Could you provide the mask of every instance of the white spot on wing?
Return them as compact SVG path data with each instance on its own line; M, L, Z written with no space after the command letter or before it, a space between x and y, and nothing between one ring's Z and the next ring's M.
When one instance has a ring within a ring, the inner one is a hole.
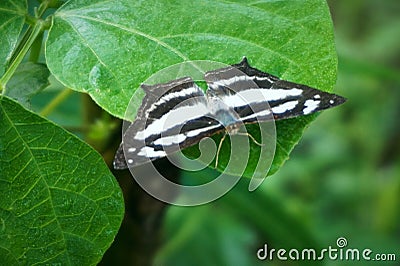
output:
M318 108L319 104L322 101L312 100L307 100L304 105L306 107L303 111L303 114L309 114L313 111Z
M130 148L129 147L128 152L130 152L131 153L136 151L136 148L132 148L134 147Z
M256 80L261 80L259 81L266 80L270 82L270 83L274 83L275 81L268 77L265 77L253 76Z
M237 82L244 81L262 81L266 80L270 82L270 83L274 83L275 81L268 77L253 76L241 75L237 75L239 76L234 76L229 78L223 79L217 81L213 81L212 84L213 85L219 86L223 86L230 87L228 86ZM218 75L218 73L222 73L221 72L217 72ZM224 72L226 71L221 71ZM216 74L216 73L212 73L215 74Z
M329 102L330 104L334 104L334 100L330 100Z
M198 104L190 106L181 106L175 109L171 110L147 126L143 131L139 131L134 138L138 140L143 140L154 134L157 134L179 125L184 125L188 121L207 115L209 112L206 106L202 103L198 103Z
M186 139L186 136L182 134L178 134L178 135L162 137L158 139L155 141L154 142L155 145L167 145L178 144L182 142Z
M282 100L286 98L291 97L298 96L302 94L303 90L295 88L291 89L261 89L257 88L257 89L253 88L253 89L244 90L232 95L227 96L222 98L225 104L231 107L237 107L246 105L251 104L256 102L271 101Z
M140 156L145 156L149 158L154 157L159 157L166 156L166 155L165 151L159 150L160 151L155 151L154 148L146 146L142 148L138 154Z
M268 109L261 111L250 115L245 117L242 117L241 120L244 121L252 118L259 117L267 116L267 115L271 114L271 111Z
M253 81L253 78L250 77L246 75L242 75L240 76L234 76L230 78L220 80L216 81L213 81L212 84L218 86L223 86L228 87L232 84L236 83L240 81Z
M133 160L132 159L128 159L128 163L131 164L133 163Z
M193 130L190 131L186 133L186 136L189 137L193 137L198 135L204 132L206 132L216 128L220 127L220 125L212 125L214 126L204 127L206 128L201 128Z
M199 87L195 86L175 92L172 92L165 95L158 99L147 111L148 113L154 110L160 105L161 105L171 100L172 99L179 97L184 97L189 96L193 94L198 94L199 92L203 93L203 92Z
M316 94L315 96L314 94L314 99L320 99L322 97L318 94Z
M295 108L297 106L298 102L297 100L295 101L290 101L274 107L272 109L273 113L280 114L280 113L284 113Z

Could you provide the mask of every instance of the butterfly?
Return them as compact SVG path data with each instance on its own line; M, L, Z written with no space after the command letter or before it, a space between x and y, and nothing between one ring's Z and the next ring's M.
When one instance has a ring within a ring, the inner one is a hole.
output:
M305 85L283 80L273 75L261 71L250 66L245 56L240 63L206 72L204 78L208 87L205 93L190 77L181 78L164 83L152 85L140 85L145 94L134 121L124 133L123 141L116 153L113 163L114 169L124 169L137 166L159 158L164 157L177 151L197 144L203 139L225 131L233 134L237 133L242 125L266 121L286 119L310 114L342 104L346 101L344 97L315 89Z

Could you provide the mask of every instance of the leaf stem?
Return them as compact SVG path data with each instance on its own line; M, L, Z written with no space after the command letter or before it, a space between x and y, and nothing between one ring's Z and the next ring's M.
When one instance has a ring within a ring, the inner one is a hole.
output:
M67 88L58 93L56 97L52 99L52 101L45 106L40 113L40 115L45 116L49 115L54 109L62 103L65 99L71 95L73 91L70 89Z
M0 82L0 92L6 89L6 85L13 75L19 65L20 64L31 47L33 43L42 31L43 23L45 23L41 20L38 20L31 31L29 36L26 41L23 45L20 51L15 58L15 60L11 62L11 63L4 75L1 77Z

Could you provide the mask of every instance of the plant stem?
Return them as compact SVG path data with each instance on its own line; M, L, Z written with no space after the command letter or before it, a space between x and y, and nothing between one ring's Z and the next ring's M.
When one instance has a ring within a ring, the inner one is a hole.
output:
M41 18L44 13L47 9L49 5L49 1L43 1L38 8L36 13L35 16L35 17L40 18Z
M44 107L40 113L40 115L45 116L49 115L55 108L65 100L68 96L72 94L73 90L67 88L58 93L56 97L52 99L52 101Z
M32 25L29 25L24 34L19 42L17 46L14 50L12 55L9 61L10 63L10 64L15 61L16 58L22 49L23 45L24 44L26 43L28 39L32 32ZM30 18L29 20L27 16L25 20L26 21L32 20Z
M40 19L49 6L49 1L43 1L38 8L35 13L35 17L30 17L27 13L26 17L26 21L30 24L24 34L20 42L16 48L11 58L9 67L3 76L0 80L0 93L6 89L6 85L25 56L33 44L34 46L32 51L31 49L30 61L37 62L40 52L42 41L43 33L43 29L46 23ZM32 26L33 22L35 24Z
M29 61L34 63L38 62L40 55L43 39L43 31L41 31L33 43L31 48L29 57Z
M31 33L30 34L26 41L23 45L20 52L16 56L14 61L12 62L7 70L0 80L0 92L6 88L6 85L10 79L13 75L19 65L22 61L39 34L41 33L43 24L44 23L42 20L38 20L36 24L34 26Z

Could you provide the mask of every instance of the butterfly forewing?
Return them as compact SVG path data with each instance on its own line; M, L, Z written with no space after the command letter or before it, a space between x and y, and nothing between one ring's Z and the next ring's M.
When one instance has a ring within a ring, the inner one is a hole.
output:
M270 112L275 120L285 119L309 114L336 106L344 102L346 98L325 92L303 85L282 80L277 77L259 70L250 66L246 58L239 63L229 67L207 72L205 76L206 80L209 84L209 89L221 97L224 102L238 113L244 123L254 123L271 119Z

